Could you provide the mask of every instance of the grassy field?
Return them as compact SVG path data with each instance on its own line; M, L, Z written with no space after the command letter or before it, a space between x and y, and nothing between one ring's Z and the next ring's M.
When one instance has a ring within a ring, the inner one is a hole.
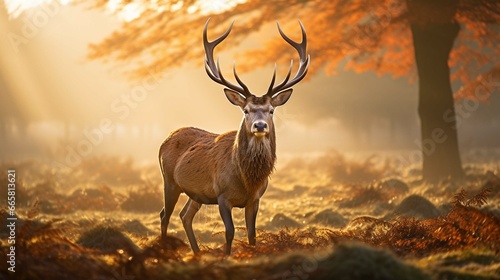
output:
M361 160L350 159L334 151L314 158L293 158L280 165L272 177L268 190L262 199L257 221L258 234L256 247L247 245L243 210L235 208L233 212L236 232L232 256L223 256L224 228L216 206L203 206L193 222L202 253L194 256L187 242L178 213L187 197L181 196L171 221L167 242L159 242L159 211L163 204L160 172L156 165L137 165L131 160L108 157L88 158L75 168L59 169L46 162L30 161L2 163L1 187L8 186L7 169L16 170L16 191L15 272L9 272L9 229L5 226L0 229L1 265L0 278L9 279L334 279L387 279L500 279L500 164L494 160L469 160L466 166L467 178L459 182L444 181L434 186L419 181L419 169L413 166L401 168L388 158L376 156ZM4 190L2 196L0 215L4 225L10 215Z

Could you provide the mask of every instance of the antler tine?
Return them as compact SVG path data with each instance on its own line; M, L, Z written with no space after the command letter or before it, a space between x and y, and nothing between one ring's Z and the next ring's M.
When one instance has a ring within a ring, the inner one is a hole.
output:
M250 93L249 89L248 88L239 77L236 71L236 63L233 63L233 72L236 79L238 83L243 88L244 92Z
M302 38L301 43L297 43L284 34L278 22L277 23L278 30L283 39L289 44L298 52L299 56L299 68L294 78L290 80L289 79L292 69L293 64L293 60L291 61L291 65L288 73L286 77L283 82L277 85L270 89L266 95L273 96L283 90L291 87L299 82L304 78L307 73L310 61L310 55L306 55L307 45L307 37L305 29L301 21L299 19L299 24L301 28Z
M301 43L298 43L290 39L282 30L279 24L279 22L277 22L278 29L280 34L285 41L286 41L291 45L299 52L299 56L301 59L305 57L306 53L305 54L307 43L307 37L304 26L303 25L301 21L299 19L299 24L301 28L302 35L302 39Z
M291 75L291 73L293 66L293 60L292 58L288 72L286 76L282 82L274 87L275 88L279 91L279 89L283 88L283 87L288 81ZM268 95L270 95L271 97L276 93L274 92L273 94L273 88L271 85L268 91Z
M270 83L270 85L268 89L268 92L270 92L274 86L274 85L276 78L276 67L277 67L275 63L274 68L273 75L272 79Z
M215 68L215 63L213 59L213 52L216 46L226 38L229 34L232 29L234 22L234 20L231 24L224 34L223 34L218 38L211 42L208 41L208 37L207 33L208 25L210 21L210 17L206 23L204 27L203 34L203 39L204 47L206 55L206 62L208 62L208 65L211 71Z
M233 26L234 20L224 34L219 37L211 42L208 39L207 31L210 18L206 22L203 32L203 42L206 56L205 61L205 68L207 73L212 80L233 90L246 97L250 96L251 94L248 88L241 80L237 75L234 66L234 70L235 77L240 87L224 79L219 66L219 59L217 59L217 63L214 62L213 54L215 47L225 39L229 34Z

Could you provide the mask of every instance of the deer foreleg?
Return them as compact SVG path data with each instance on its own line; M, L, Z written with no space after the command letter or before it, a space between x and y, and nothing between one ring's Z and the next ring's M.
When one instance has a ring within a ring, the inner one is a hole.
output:
M218 199L219 211L222 219L224 223L225 227L226 244L225 253L226 255L230 255L231 251L231 247L234 236L234 226L231 212L232 208L229 204L223 197L219 197Z
M248 239L250 245L255 245L256 243L256 219L258 211L259 205L259 200L256 200L255 202L245 207L245 218L247 231Z

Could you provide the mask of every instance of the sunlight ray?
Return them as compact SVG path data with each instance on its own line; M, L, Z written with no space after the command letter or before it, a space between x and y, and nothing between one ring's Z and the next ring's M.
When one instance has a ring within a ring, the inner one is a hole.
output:
M57 2L62 5L66 5L70 3L72 0L4 0L5 5L7 10L7 12L11 18L16 18L20 16L23 12L29 9L37 7L43 4L54 2Z

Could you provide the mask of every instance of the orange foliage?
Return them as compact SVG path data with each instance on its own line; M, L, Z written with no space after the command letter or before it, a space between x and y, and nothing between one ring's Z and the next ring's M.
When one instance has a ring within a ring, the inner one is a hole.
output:
M99 44L91 44L88 59L112 58L125 64L135 60L139 66L128 73L133 79L161 73L190 61L196 61L201 65L204 56L201 40L202 29L207 19L212 18L210 34L221 34L233 19L237 21L231 36L221 45L219 50L237 45L250 34L264 28L269 22L280 21L291 38L300 36L296 21L299 17L308 31L308 45L312 60L310 74L318 73L323 68L328 75L336 74L339 67L358 72L374 71L379 75L390 74L394 77L408 76L411 82L416 76L412 39L408 20L428 21L431 16L450 11L445 2L421 5L430 11L410 15L404 0L307 1L303 0L280 1L248 0L224 11L211 12L200 10L194 11L198 1L170 1L155 1L155 6L149 1L142 0L145 10L139 18L123 24L121 28L110 35ZM451 54L449 63L452 68L452 78L464 84L457 96L477 99L475 92L492 78L498 80L500 65L494 58L500 55L498 26L500 19L500 4L496 1L481 0L477 1L463 0L454 3L458 3L454 18L461 24L462 30ZM293 56L293 51L275 32L272 40L261 43L262 47L242 52L238 61L238 70L247 71L275 62L286 67ZM103 8L111 1L93 0L91 8ZM119 1L118 13L131 1Z

